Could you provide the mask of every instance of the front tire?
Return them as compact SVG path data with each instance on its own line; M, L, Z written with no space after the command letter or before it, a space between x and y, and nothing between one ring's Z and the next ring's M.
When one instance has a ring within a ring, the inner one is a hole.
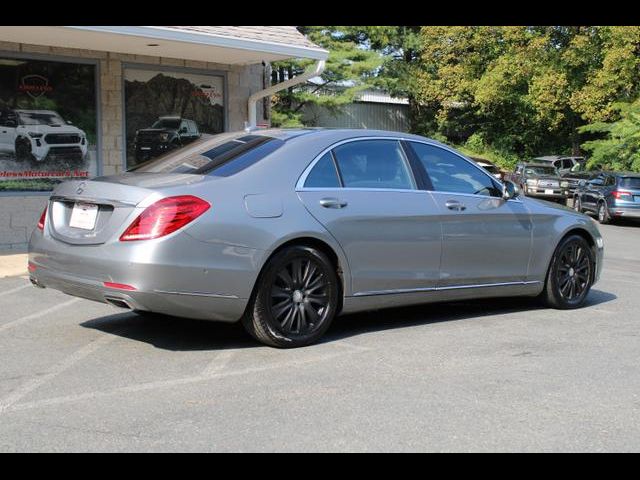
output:
M592 249L584 238L579 235L571 235L563 240L555 250L548 272L544 291L542 296L546 304L553 308L560 309L572 309L581 307L584 303L592 285L595 271L595 263Z
M35 159L32 154L32 148L31 143L28 139L20 138L16 140L15 147L15 156L17 162L31 162Z
M580 199L579 197L574 197L574 202L573 207L576 212L581 213L582 213L582 209Z
M245 328L254 338L267 345L282 348L297 348L314 343L326 332L337 312L339 296L338 277L334 266L324 253L311 247L301 246L290 246L279 252L269 261L259 279L247 311L242 321Z

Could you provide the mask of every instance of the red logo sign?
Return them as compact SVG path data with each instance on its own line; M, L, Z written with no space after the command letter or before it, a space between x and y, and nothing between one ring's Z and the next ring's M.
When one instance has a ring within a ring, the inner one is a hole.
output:
M48 79L42 75L33 74L22 77L20 84L18 86L18 90L23 93L26 93L30 96L35 99L46 93L53 91L53 87L49 83Z

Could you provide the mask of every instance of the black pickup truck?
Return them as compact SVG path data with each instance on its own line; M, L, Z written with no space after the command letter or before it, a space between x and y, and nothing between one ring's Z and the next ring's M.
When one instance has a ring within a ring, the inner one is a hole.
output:
M149 128L141 129L136 132L135 141L134 139L136 162L140 162L148 160L200 138L201 134L195 121L175 116L166 116L158 118L156 122Z
M539 198L565 204L568 195L569 183L566 179L562 178L555 167L546 163L522 163L517 164L514 172L506 175L505 179L513 182L520 187L521 191L527 196Z

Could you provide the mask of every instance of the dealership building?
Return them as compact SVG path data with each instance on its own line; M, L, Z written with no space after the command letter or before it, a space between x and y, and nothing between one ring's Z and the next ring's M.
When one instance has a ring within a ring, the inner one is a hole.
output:
M142 162L201 137L269 123L269 95L321 73L328 53L290 26L0 26L0 250L23 250L52 189L62 180L120 173ZM270 62L291 58L309 59L311 67L307 73L271 87Z

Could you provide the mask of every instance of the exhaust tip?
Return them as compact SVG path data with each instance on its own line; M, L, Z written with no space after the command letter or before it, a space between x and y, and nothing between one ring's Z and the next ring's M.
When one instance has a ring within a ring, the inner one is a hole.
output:
M46 288L38 282L35 278L31 277L29 279L32 285L37 288L44 289Z
M133 309L125 300L117 298L105 297L105 302L110 305L115 306L115 307L124 309L133 310Z

